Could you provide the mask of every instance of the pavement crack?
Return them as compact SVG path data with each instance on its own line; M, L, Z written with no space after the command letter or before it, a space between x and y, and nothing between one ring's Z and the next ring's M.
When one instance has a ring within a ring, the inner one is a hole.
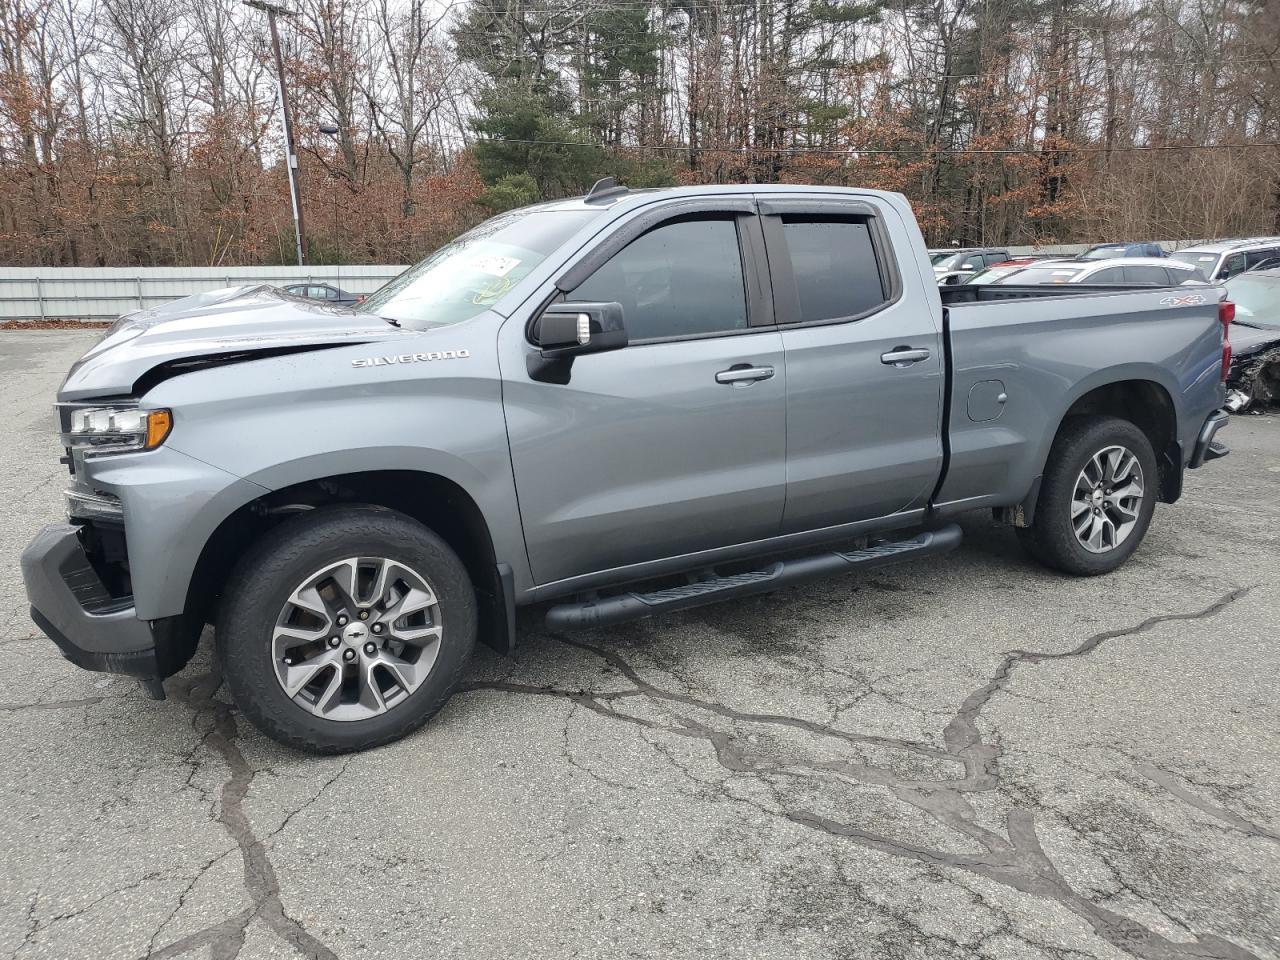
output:
M86 698L52 701L41 701L26 703L0 703L0 713L9 712L68 709L99 704L108 698L100 696Z
M229 772L220 789L217 820L235 842L243 862L245 888L252 905L236 914L156 950L148 948L143 960L164 960L207 947L213 958L234 958L243 945L249 924L258 919L300 955L311 960L337 960L337 954L286 913L282 904L277 876L262 839L255 834L243 804L255 774L237 745L238 729L232 706L213 697L222 683L217 671L173 686L174 697L193 709L192 726L208 725L190 756L193 763L199 750L206 748L217 754ZM171 913L152 938L152 943L177 913ZM340 776L341 770L320 792ZM304 807L319 797L317 793Z
M719 792L725 799L751 806L763 814L894 857L983 877L1009 888L1059 904L1086 922L1101 939L1140 960L1259 960L1248 948L1215 935L1187 932L1191 939L1174 941L1138 921L1110 909L1076 890L1044 851L1037 833L1033 805L1016 805L1006 813L1002 831L980 824L968 796L1002 789L998 762L1004 751L999 739L985 740L977 724L984 709L1007 686L1017 668L1050 661L1086 657L1107 642L1144 633L1165 622L1209 619L1248 593L1252 587L1240 587L1196 611L1155 615L1134 625L1095 633L1067 652L1053 653L1019 650L1006 653L991 678L967 696L943 730L944 749L917 741L864 735L798 717L742 711L716 701L665 688L647 680L618 653L581 640L558 638L565 644L599 657L633 685L625 691L601 693L499 681L466 683L461 689L564 698L599 715L647 730L705 742L718 765L731 774L753 777L771 793L773 805L732 793L721 783ZM959 835L971 849L962 851L894 838L791 801L778 784L798 776L812 781L849 782L883 788L898 800ZM785 728L854 747L874 746L904 753L913 759L955 762L965 771L961 777L931 779L897 773L893 768L856 759L810 758L788 743L767 750L746 737L725 731L678 708L693 709L728 723ZM1204 801L1175 783L1177 797L1238 828L1267 836L1270 832ZM625 712L623 705L638 699L662 705L670 721ZM1186 929L1179 919L1166 915L1171 922Z
M1137 768L1138 772L1178 799L1227 826L1248 836L1280 842L1280 833L1241 816L1202 797L1187 788L1179 779L1169 772L1151 763L1140 763Z
M1004 691L1017 667L1051 661L1079 658L1087 656L1109 641L1144 633L1164 622L1198 620L1210 618L1254 589L1250 586L1234 589L1198 611L1155 615L1133 626L1114 629L1094 634L1070 650L1056 653L1016 650L1008 652L990 680L969 695L944 730L944 737L950 753L968 757L981 764L988 775L995 777L994 765L1000 752L996 747L985 744L977 728L977 722L983 710L997 693Z

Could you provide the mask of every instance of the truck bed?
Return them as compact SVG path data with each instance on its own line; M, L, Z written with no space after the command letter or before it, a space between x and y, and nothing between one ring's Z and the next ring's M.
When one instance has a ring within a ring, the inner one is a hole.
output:
M971 303L1020 299L1064 297L1085 295L1172 289L1186 289L1197 290L1201 288L1165 287L1147 284L1043 284L1037 285L959 284L938 287L943 306ZM1213 289L1205 284L1204 290Z

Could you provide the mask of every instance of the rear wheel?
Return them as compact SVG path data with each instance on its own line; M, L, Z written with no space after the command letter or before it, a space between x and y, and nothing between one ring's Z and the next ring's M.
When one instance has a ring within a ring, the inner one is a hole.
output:
M216 635L218 653L230 691L241 710L267 735L290 746L315 752L334 753L364 749L395 740L420 726L448 700L474 647L477 602L464 566L445 542L415 520L383 508L358 506L325 508L304 514L273 530L239 565L223 595Z
M1155 456L1147 436L1135 425L1117 417L1076 417L1063 426L1050 452L1032 526L1016 530L1027 551L1043 564L1073 575L1096 575L1110 572L1123 564L1140 544L1149 526L1156 501L1158 478Z

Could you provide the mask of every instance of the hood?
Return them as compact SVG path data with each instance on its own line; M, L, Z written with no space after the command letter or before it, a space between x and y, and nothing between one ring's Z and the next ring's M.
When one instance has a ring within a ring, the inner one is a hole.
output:
M266 284L219 289L183 298L156 307L125 314L108 329L103 337L72 367L59 392L60 401L134 394L142 381L154 382L168 371L224 360L228 361L362 343L393 338L406 333L380 317L356 312L349 308L295 297Z
M1263 329L1245 326L1239 323L1233 323L1230 328L1229 337L1234 357L1239 358L1247 356L1268 346L1280 344L1280 328L1269 328Z

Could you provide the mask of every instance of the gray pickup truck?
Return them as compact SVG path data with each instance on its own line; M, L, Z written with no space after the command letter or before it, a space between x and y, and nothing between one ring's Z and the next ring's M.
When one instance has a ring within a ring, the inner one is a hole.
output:
M22 556L33 619L76 665L138 676L155 697L192 656L206 622L215 626L217 656L235 702L267 735L305 750L339 752L383 744L416 729L449 698L478 639L506 651L515 643L515 608L542 603L552 629L603 625L949 550L961 539L955 516L979 508L1012 525L1034 559L1075 576L1114 571L1140 544L1157 502L1178 499L1185 471L1219 455L1228 304L1219 288L937 287L921 234L904 197L876 191L768 186L632 191L602 183L586 197L534 206L494 217L411 268L353 309L296 298L267 286L216 291L122 317L67 375L56 404L71 477L67 522L44 528Z

